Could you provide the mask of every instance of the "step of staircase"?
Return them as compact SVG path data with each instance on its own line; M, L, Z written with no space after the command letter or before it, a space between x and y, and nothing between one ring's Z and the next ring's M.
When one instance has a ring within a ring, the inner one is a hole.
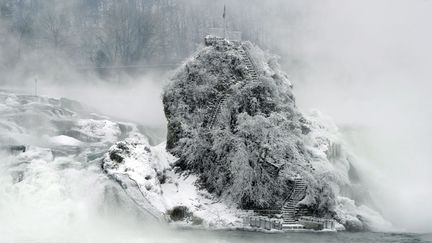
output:
M293 218L295 217L285 217L284 216L283 221L297 221Z

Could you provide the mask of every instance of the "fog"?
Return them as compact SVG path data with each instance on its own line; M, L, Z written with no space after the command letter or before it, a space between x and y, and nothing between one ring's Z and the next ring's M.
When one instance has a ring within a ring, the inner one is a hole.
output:
M281 62L294 83L297 105L304 110L317 109L333 118L346 134L348 143L362 162L360 166L371 189L371 193L382 212L397 228L409 231L432 232L432 192L429 187L432 183L432 165L430 156L432 128L432 99L429 94L432 76L430 69L432 62L432 31L430 27L432 20L432 0L364 0L305 0L247 1L250 12L246 23L258 25L265 35L260 45L281 57ZM166 127L160 95L164 84L173 72L150 71L132 75L120 75L117 82L107 82L105 78L94 74L84 74L72 68L59 69L59 62L52 66L48 60L42 71L29 75L15 72L2 77L3 86L33 92L33 81L37 77L39 94L57 97L64 96L76 99L96 108L107 115L153 127ZM236 14L242 11L242 6L246 0L227 3L228 15L240 22ZM205 8L205 4L190 1L191 9ZM242 26L236 22L230 26ZM256 22L250 22L251 15ZM20 64L27 65L27 61Z
M432 207L430 203L432 197L430 173L432 166L429 152L431 148L430 137L432 129L429 125L432 119L432 100L429 94L432 75L430 68L432 61L432 33L430 29L432 5L430 1L316 1L313 7L308 7L304 12L300 26L288 36L293 37L294 47L285 49L283 56L294 55L305 65L299 70L288 70L293 76L299 106L305 109L315 108L331 116L342 127L347 126L360 129L349 137L358 155L363 159L365 169L368 173L367 179L373 187L371 192L386 218L392 221L394 225L412 231L432 231Z
M75 84L68 84L60 86L52 85L45 86L40 87L40 92L51 97L69 97L74 98L97 109L99 111L112 117L123 120L136 122L151 127L165 127L165 120L161 98L161 91L164 84L170 77L166 74L148 74L134 79L134 82L129 82L118 84L114 84L108 85L102 82L93 83L92 85L82 84L78 86Z

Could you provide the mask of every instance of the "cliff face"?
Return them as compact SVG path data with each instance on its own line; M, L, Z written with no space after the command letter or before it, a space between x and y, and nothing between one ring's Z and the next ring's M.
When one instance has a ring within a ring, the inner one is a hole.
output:
M336 128L330 121L324 120L318 113L302 114L296 106L292 91L292 86L285 73L280 70L276 57L269 55L250 43L235 44L227 41L217 41L204 48L181 67L166 87L163 96L164 108L168 123L167 150L179 158L176 164L178 170L197 175L202 186L211 193L237 203L241 208L254 209L278 209L282 207L293 190L294 177L301 176L308 186L305 195L299 204L306 213L322 217L331 217L347 225L346 221L358 223L358 229L365 226L355 212L353 218L347 219L347 209L340 204L341 195L354 193L352 179L354 169L349 155L344 149Z

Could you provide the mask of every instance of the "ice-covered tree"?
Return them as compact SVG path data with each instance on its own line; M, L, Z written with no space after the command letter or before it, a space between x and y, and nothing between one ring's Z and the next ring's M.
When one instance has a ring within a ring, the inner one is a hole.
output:
M296 107L292 92L292 87L285 73L281 72L274 57L263 52L258 48L246 43L244 48L248 50L259 74L259 79L252 78L244 60L243 47L226 42L204 48L198 55L183 66L166 89L164 95L165 112L169 122L168 139L167 148L180 158L178 166L183 170L199 174L203 185L210 191L233 200L246 208L258 208L281 207L292 189L292 178L298 174L306 178L311 178L312 169L307 151L303 142L303 137L308 131L306 120ZM315 181L310 185L317 185Z

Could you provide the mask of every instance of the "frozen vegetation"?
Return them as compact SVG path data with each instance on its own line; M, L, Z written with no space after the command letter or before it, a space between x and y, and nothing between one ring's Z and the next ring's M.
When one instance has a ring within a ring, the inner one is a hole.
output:
M317 112L304 113L296 106L293 94L293 87L284 72L280 70L276 57L247 42L240 45L225 41L221 41L206 47L188 61L180 68L166 88L163 97L165 112L168 122L167 150L180 159L175 164L177 170L197 177L200 185L212 194L243 209L280 209L293 190L293 181L296 176L301 176L307 183L306 197L298 204L306 214L318 217L333 218L350 230L376 230L388 227L388 223L375 211L368 206L373 204L362 185L362 179L355 167L355 157L347 150L335 125ZM252 78L250 68L245 65L247 56L241 54L244 47L247 51L259 78Z

